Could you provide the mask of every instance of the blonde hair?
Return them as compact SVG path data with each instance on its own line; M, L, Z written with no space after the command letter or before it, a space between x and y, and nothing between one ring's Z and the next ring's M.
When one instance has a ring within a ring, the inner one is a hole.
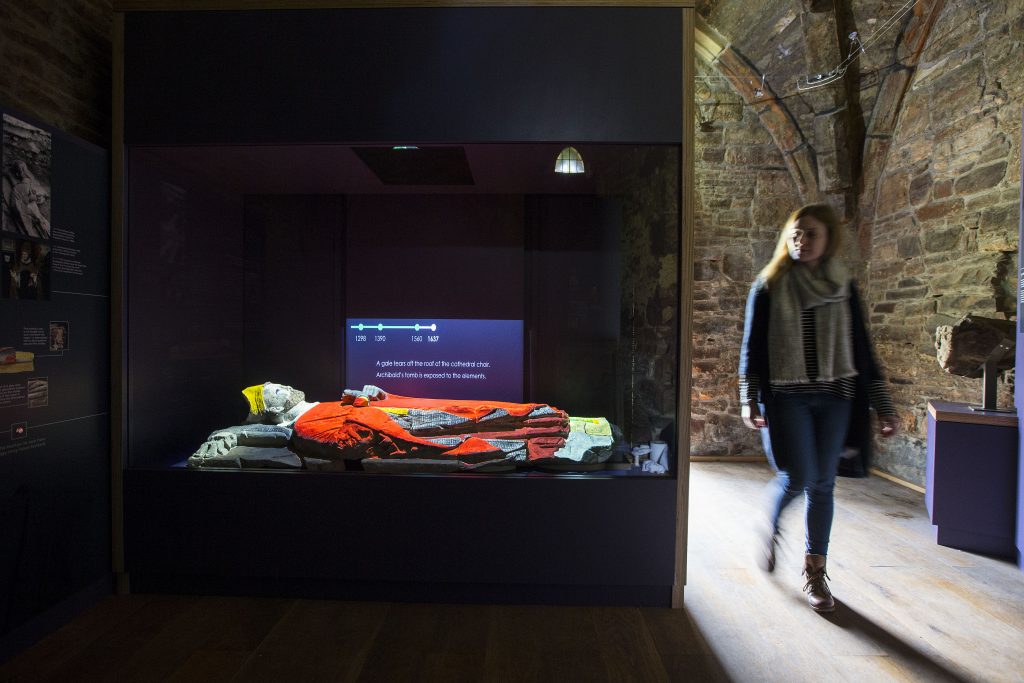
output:
M827 233L827 241L825 251L822 257L822 263L826 262L838 252L840 246L841 234L837 217L830 206L823 204L812 204L801 207L792 213L782 228L772 257L766 266L759 272L759 278L765 281L769 286L792 267L793 260L790 256L787 241L789 233L797 221L808 216L818 220L825 226Z

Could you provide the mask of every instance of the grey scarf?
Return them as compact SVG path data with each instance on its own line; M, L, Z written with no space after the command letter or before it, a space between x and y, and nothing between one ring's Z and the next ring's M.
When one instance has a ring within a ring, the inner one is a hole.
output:
M814 271L803 265L795 264L771 285L768 348L772 384L791 384L830 380L857 375L853 364L851 323L848 300L850 295L850 276L840 262L830 259ZM801 312L808 308L814 308L818 370L818 377L808 378L802 341Z

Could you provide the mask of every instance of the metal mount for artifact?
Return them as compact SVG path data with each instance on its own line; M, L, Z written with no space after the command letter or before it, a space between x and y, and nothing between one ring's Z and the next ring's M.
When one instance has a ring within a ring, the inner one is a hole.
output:
M981 406L971 406L971 409L976 411L1015 412L1015 409L1001 409L997 407L997 379L1000 371L999 366L1001 360L1008 354L1014 351L1015 344L1014 340L1008 338L1001 341L991 352L988 357L980 367L983 374L983 394Z

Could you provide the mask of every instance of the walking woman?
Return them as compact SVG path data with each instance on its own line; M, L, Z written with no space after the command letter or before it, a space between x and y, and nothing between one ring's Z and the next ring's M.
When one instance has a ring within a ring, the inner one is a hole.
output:
M866 475L871 443L868 404L876 410L882 437L893 436L898 423L886 383L875 361L854 282L837 257L841 237L837 219L829 206L817 204L802 207L791 215L782 230L773 257L754 282L747 303L739 371L742 418L747 427L761 430L763 444L776 474L769 487L770 504L760 560L765 571L774 571L780 514L800 493L805 497L806 550L803 571L808 602L815 611L828 612L836 608L827 584L826 563L834 508L833 489L842 459L844 474Z

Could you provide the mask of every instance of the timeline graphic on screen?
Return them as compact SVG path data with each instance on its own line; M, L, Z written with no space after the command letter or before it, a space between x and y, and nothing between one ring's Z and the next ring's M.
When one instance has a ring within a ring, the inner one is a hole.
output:
M346 385L352 389L371 384L400 395L434 398L476 399L518 402L523 400L523 320L354 318L346 320Z

